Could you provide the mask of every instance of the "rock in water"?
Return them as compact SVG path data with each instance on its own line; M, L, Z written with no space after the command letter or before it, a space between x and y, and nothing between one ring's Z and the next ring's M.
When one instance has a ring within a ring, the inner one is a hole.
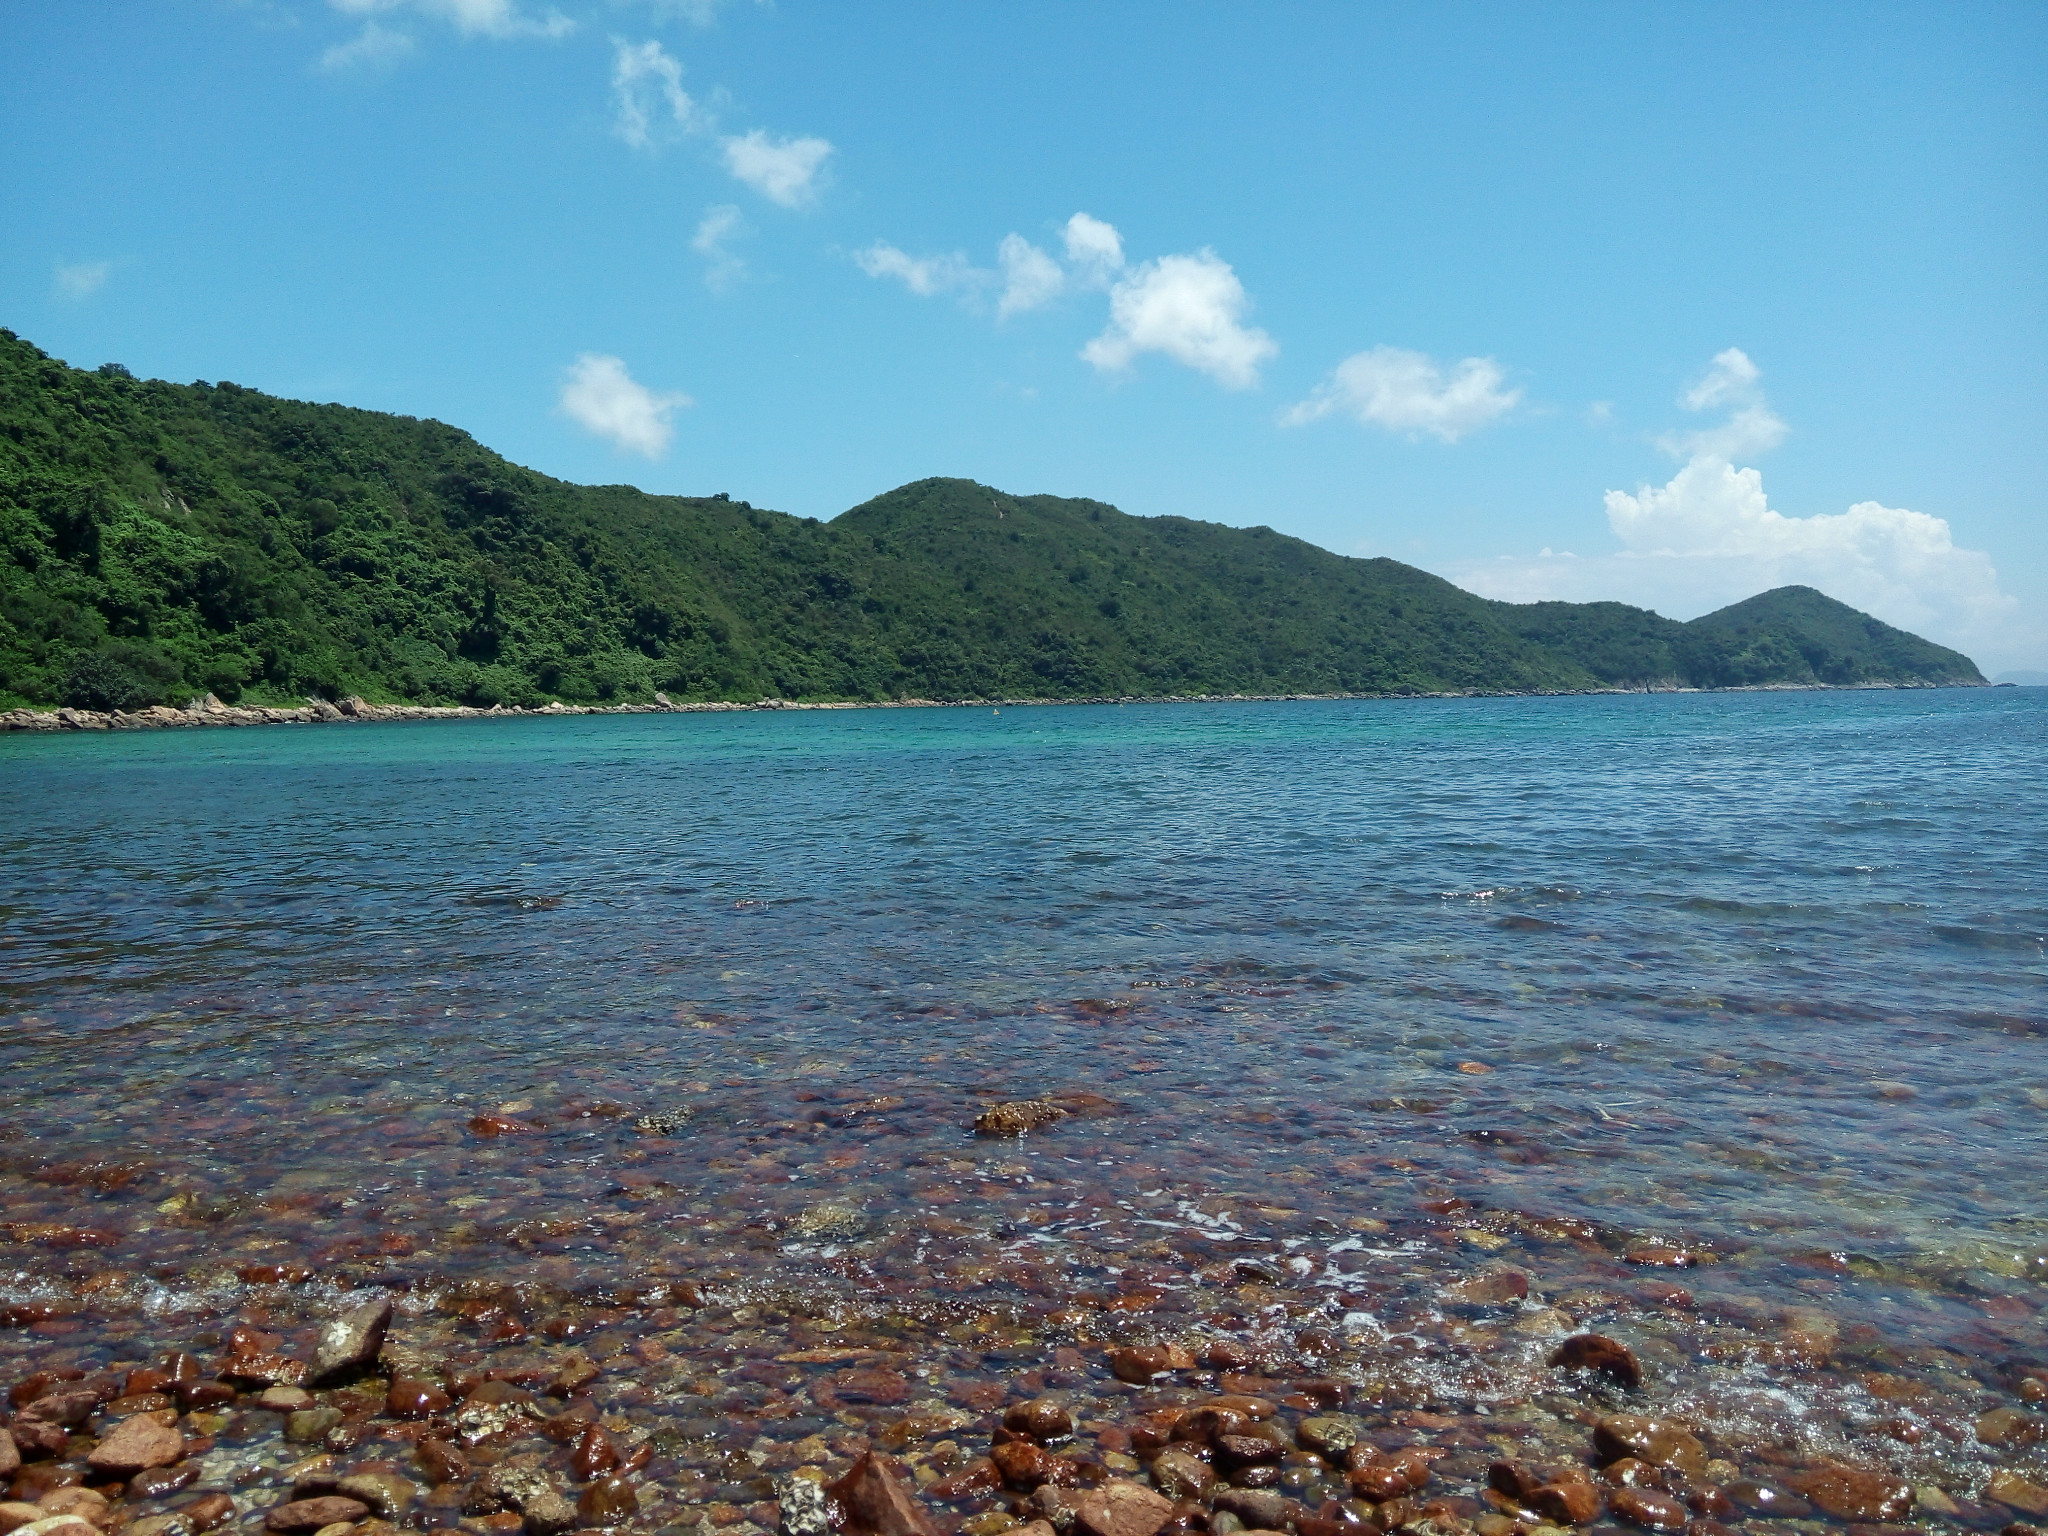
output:
M1604 1375L1625 1388L1633 1389L1640 1386L1642 1378L1640 1366L1627 1347L1612 1339L1598 1334L1586 1333L1567 1337L1549 1359L1551 1367L1589 1370Z
M269 1530L287 1536L297 1533L316 1532L327 1525L360 1520L369 1513L368 1507L355 1500L336 1495L289 1502L275 1507L268 1512L265 1523Z
M626 1477L613 1473L593 1481L580 1497L577 1507L578 1517L585 1528L607 1528L629 1522L638 1510L637 1494L631 1482Z
M1159 1494L1133 1481L1119 1479L1084 1495L1077 1502L1075 1526L1082 1536L1154 1536L1172 1517L1175 1505Z
M320 1327L309 1384L323 1386L373 1366L381 1350L395 1309L392 1300L387 1296L331 1318Z
M686 1106L667 1111L640 1115L633 1120L632 1125L635 1131L645 1135L670 1136L688 1124L694 1118L694 1110Z
M1654 1468L1675 1468L1696 1481L1703 1477L1708 1455L1704 1444L1681 1423L1665 1418L1631 1414L1607 1415L1596 1422L1593 1434L1594 1448L1603 1465L1632 1457Z
M1051 1103L1043 1101L1011 1101L992 1106L978 1115L974 1123L974 1130L981 1135L1002 1137L1019 1136L1054 1123L1066 1117L1066 1111Z
M807 1478L785 1477L776 1481L779 1511L778 1536L832 1536L830 1512L824 1486Z
M1645 1489L1623 1488L1615 1492L1611 1501L1611 1510L1619 1517L1654 1531L1678 1531L1685 1528L1688 1518L1685 1506L1669 1495Z
M123 1420L87 1457L88 1464L96 1471L126 1477L145 1470L170 1465L184 1455L184 1437L174 1428L166 1427L147 1414L139 1414Z
M1915 1498L1912 1485L1896 1477L1839 1463L1822 1462L1786 1479L1792 1487L1826 1513L1841 1520L1862 1523L1898 1521L1911 1507Z
M936 1526L911 1492L906 1479L889 1456L871 1450L862 1454L847 1474L831 1486L829 1491L846 1512L848 1529L858 1536L940 1536Z

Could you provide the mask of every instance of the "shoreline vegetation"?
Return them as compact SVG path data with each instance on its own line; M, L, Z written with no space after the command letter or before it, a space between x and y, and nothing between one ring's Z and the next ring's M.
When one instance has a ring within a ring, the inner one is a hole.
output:
M576 486L513 464L456 428L431 420L279 399L231 383L143 381L115 363L85 372L0 330L0 709L64 707L114 718L211 694L227 705L281 711L352 697L485 711L681 700L1013 700L1563 693L1664 687L1984 683L1974 662L1805 587L1783 587L1683 623L1622 603L1498 603L1394 559L1344 557L1269 528L1128 513L1091 498L1014 494L961 478L921 479L825 520L762 509L729 495L650 495L630 485ZM1231 513L1241 525L1272 513L1256 500Z
M229 706L210 694L177 708L159 704L132 711L100 711L71 708L0 710L0 732L119 731L272 725L560 718L573 716L853 710L861 709L1030 708L1047 706L1320 702L1425 699L1509 698L1698 693L1900 691L1983 684L1887 682L1849 684L1777 683L1702 689L1673 685L1646 687L1508 691L1460 690L1425 693L1232 694L1022 698L793 701L770 697L754 701L673 701L661 695L651 702L598 705L554 703L538 706L445 706L371 703L355 695L336 701L310 698L304 706Z

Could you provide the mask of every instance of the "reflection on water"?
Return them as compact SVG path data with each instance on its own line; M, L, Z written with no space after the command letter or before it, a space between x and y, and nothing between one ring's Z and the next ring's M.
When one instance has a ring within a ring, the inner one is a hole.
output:
M1872 1457L1967 1495L2040 1447L1985 1443L1970 1426L2041 1367L2048 1282L2048 817L2039 802L2048 695L1959 692L657 716L0 741L0 1187L9 1355L134 1360L255 1308L286 1330L346 1290L395 1286L422 1352L557 1347L594 1329L667 1329L661 1360L636 1364L642 1408L715 1371L758 1421L766 1391L796 1429L906 1412L843 1389L846 1360L784 1363L785 1381L744 1380L746 1365L844 1338L930 1364L920 1392L1113 1391L1099 1356L1116 1342L1178 1341L1261 1378L1337 1377L1356 1404L1511 1416L1559 1389L1547 1360L1562 1334L1591 1326L1632 1344L1662 1396L1738 1446ZM1019 1141L974 1136L982 1109L1046 1098L1071 1112ZM684 1498L746 1491L678 1451Z

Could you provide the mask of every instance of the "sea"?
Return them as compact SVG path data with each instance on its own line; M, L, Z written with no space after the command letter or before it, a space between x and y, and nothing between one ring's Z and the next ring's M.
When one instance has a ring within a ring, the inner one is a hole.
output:
M1074 1401L1101 1467L1131 1469L1133 1415L1220 1391L1358 1415L1378 1433L1441 1444L1439 1491L1484 1516L1487 1457L1517 1445L1582 1456L1588 1415L1629 1407L1681 1416L1742 1479L1848 1463L1911 1483L1922 1522L1994 1530L2025 1511L1991 1489L2048 1472L2048 842L2048 688L742 711L0 737L0 1373L119 1371L170 1351L233 1352L238 1323L289 1356L328 1309L392 1295L397 1365L421 1377L540 1371L576 1349L600 1364L624 1433L655 1445L644 1518L681 1529L773 1527L774 1477L890 1443L955 1526L1021 1496L969 1483L999 1406L1047 1391ZM1560 1340L1590 1330L1625 1344L1643 1372L1637 1387L1553 1366ZM1304 1463L1284 1486L1309 1506L1344 1493L1341 1471ZM274 1471L288 1450L236 1418L219 1433ZM1019 1102L1034 1129L986 1135Z

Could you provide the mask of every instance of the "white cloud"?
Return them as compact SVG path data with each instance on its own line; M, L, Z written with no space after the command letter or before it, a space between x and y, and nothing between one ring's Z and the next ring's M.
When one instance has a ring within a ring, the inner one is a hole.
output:
M1075 268L1078 280L1094 286L1106 287L1125 263L1121 236L1115 226L1078 211L1069 220L1063 230L1064 243L1068 261Z
M1004 286L996 308L999 319L1040 307L1059 295L1065 285L1065 273L1051 257L1016 233L1010 233L1000 244L998 258Z
M1772 449L1782 442L1789 430L1785 422L1768 409L1760 383L1760 370L1741 349L1731 347L1716 355L1703 377L1680 395L1679 402L1686 410L1696 412L1726 408L1730 415L1720 426L1692 432L1663 434L1658 440L1659 447L1677 456L1711 456L1732 459Z
M54 269L53 279L56 293L63 298L76 301L91 297L104 287L114 269L111 261L97 261L72 264L58 264Z
M727 137L721 141L728 171L737 179L784 207L802 207L814 199L824 165L834 147L822 137L775 138L759 128L742 136Z
M973 267L963 254L957 252L928 257L914 257L892 245L879 242L854 254L854 261L871 278L894 278L903 282L910 292L921 297L929 297L945 292L972 291L991 279L993 275Z
M558 10L550 8L540 15L529 15L516 0L328 0L332 8L345 14L371 16L403 10L449 23L462 35L502 39L529 37L559 39L574 31L577 24Z
M749 229L737 205L724 204L709 208L698 226L691 243L692 249L705 258L707 264L704 280L711 291L723 293L743 279L747 273L744 260L727 246L727 242L748 233Z
M1126 370L1140 353L1158 352L1214 378L1227 388L1246 388L1256 383L1260 366L1278 352L1278 346L1264 331L1241 324L1248 297L1231 267L1207 248L1190 255L1171 255L1144 263L1116 282L1110 292L1111 313L1108 327L1082 350L1081 357L1102 371Z
M657 393L634 381L620 357L584 352L569 370L560 395L560 409L583 427L621 449L637 452L653 460L665 452L674 434L670 418L676 410L694 404L686 394Z
M1621 600L1686 619L1778 586L1805 584L1891 623L1977 656L2002 651L2011 641L2018 600L2004 591L1988 554L1957 546L1947 519L1864 501L1839 513L1789 517L1769 507L1758 469L1736 467L1723 457L1693 457L1667 484L1606 493L1607 522L1623 549L1609 556L1506 558L1463 572L1459 583L1482 595L1510 600Z
M330 46L320 55L319 66L323 71L338 72L360 66L374 68L388 67L413 52L414 42L409 34L388 29L373 19L367 21L355 37L346 42Z
M1947 519L1865 500L1840 513L1790 517L1770 507L1758 469L1738 466L1718 447L1732 441L1756 450L1781 442L1788 428L1765 405L1758 367L1739 349L1727 349L1678 400L1688 411L1727 410L1723 427L1660 440L1667 450L1702 444L1667 483L1605 493L1607 523L1620 548L1608 555L1508 557L1467 569L1455 578L1470 591L1509 601L1619 599L1685 620L1775 587L1806 584L1892 624L1960 650L1990 669L2000 657L2022 662L2048 652L2048 625L2021 612L2018 599L2004 591L1988 554L1958 546Z
M711 122L681 85L682 65L653 40L635 44L614 37L613 91L616 103L615 133L633 148L647 149L663 138L708 131Z
M649 8L657 21L676 17L702 29L714 25L719 12L728 6L733 0L648 0ZM755 0L756 4L764 8L769 4L769 0Z
M1491 357L1467 357L1448 371L1423 353L1381 345L1345 359L1311 396L1282 415L1284 425L1302 425L1341 411L1365 423L1408 434L1411 439L1425 431L1449 443L1508 412L1521 400L1521 390L1503 389L1504 373Z

